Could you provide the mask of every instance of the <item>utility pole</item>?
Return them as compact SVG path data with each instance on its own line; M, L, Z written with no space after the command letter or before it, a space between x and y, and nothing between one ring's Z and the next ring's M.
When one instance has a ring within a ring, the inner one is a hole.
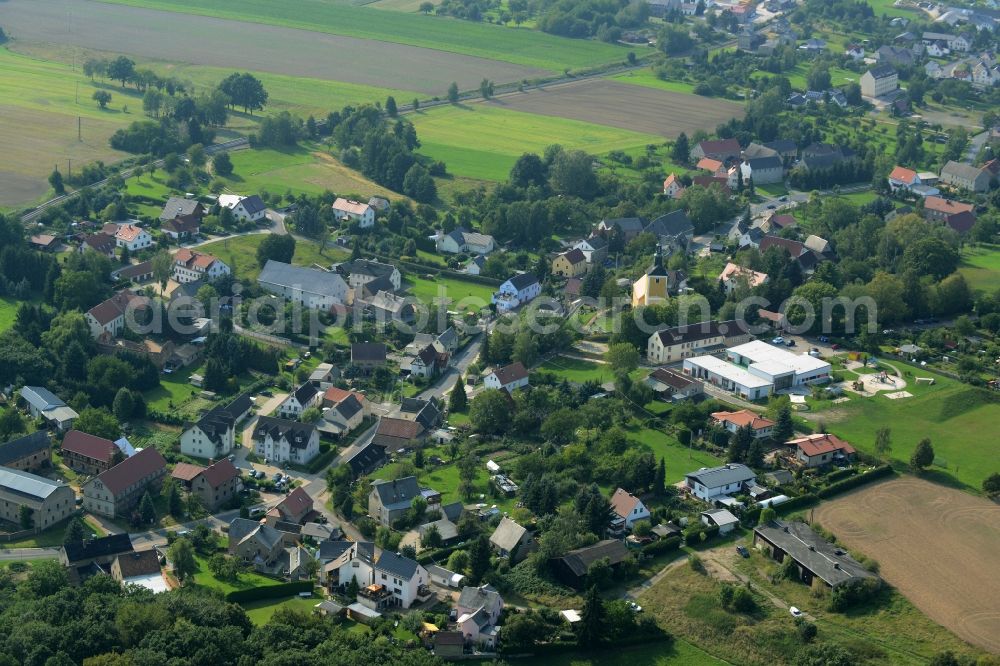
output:
M68 158L68 171L67 178L71 178L72 174L71 165L71 158Z
M78 141L82 142L82 117L78 115Z
M80 82L76 81L75 92L75 98L76 104L79 104L79 83Z

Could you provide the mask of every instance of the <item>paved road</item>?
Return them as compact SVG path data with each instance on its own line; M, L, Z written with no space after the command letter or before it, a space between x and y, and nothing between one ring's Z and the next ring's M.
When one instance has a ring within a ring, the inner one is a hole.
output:
M985 131L970 138L969 146L967 150L965 161L970 164L974 164L977 156L988 140L990 132L989 131Z
M34 559L41 559L58 558L60 551L56 548L16 548L0 550L0 561L10 561Z

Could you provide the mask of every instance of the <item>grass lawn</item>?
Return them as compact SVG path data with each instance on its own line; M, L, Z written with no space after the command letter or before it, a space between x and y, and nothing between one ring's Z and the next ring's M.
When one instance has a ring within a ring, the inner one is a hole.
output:
M7 329L11 328L14 323L19 302L13 299L6 297L0 298L0 332L6 331Z
M489 307L495 288L489 285L447 277L437 276L433 280L407 274L404 286L414 298L418 299L423 303L434 303L440 298L444 298L448 304L448 310L477 311Z
M364 201L373 195L385 196L395 200L404 197L365 178L359 172L349 169L318 146L312 145L288 150L260 149L237 151L230 154L235 169L233 175L223 179L231 190L246 193L264 191L283 194L289 191L295 194L317 195L329 190L339 195L363 197Z
M62 546L67 520L63 521L39 533L17 541L5 542L0 542L0 550L5 549L30 548L56 548ZM5 529L18 530L21 528L9 523L5 523Z
M816 412L816 418L825 420L830 431L847 440L858 449L872 453L876 430L883 426L891 428L891 458L898 466L906 465L917 443L924 437L930 437L936 456L935 464L928 473L935 480L964 486L978 492L985 477L996 470L995 463L1000 455L1000 440L989 435L1000 416L1000 405L991 394L929 371L898 364L901 371L913 373L905 378L908 383L906 389L915 396L891 401L882 394L871 398L853 396L850 402ZM933 377L936 385L916 384L913 377Z
M302 612L311 613L318 602L323 601L321 597L314 595L308 598L303 598L296 595L279 599L270 599L241 603L248 616L255 625L263 625L267 623L278 609L283 607Z
M265 233L226 238L206 244L197 249L203 252L211 254L221 259L231 267L234 274L241 280L255 280L260 271L256 256L256 250L267 235ZM317 242L297 238L295 252L292 263L302 266L310 266L315 263L325 265L346 260L349 256L347 252L329 246L321 256Z
M233 591L261 587L266 587L281 584L281 581L263 576L253 572L247 572L241 573L237 581L223 581L215 578L208 568L208 559L198 555L196 559L196 571L193 577L193 582L197 585L218 590L225 594Z
M548 372L568 381L582 384L589 381L595 381L601 383L614 380L614 376L609 365L579 359L556 356L542 364L536 369Z
M755 189L758 193L773 197L783 196L788 194L787 188L781 183L773 183L775 184L759 185L755 185Z
M610 78L616 81L666 91L693 94L695 85L687 82L677 81L668 81L661 79L649 69L632 71L615 75Z
M517 159L525 152L542 153L547 146L558 143L566 149L581 149L596 155L615 150L626 150L664 142L662 137L579 121L508 110L479 104L436 107L406 117L414 124L422 145L418 151L436 160L444 160L451 174L485 180L504 181Z
M973 289L980 289L988 291L993 291L1000 287L1000 246L982 244L974 246L968 245L963 249L962 260L959 271L965 278ZM0 330L5 327L0 322Z
M381 11L325 0L298 0L293 12L288 5L267 0L111 0L116 3L198 15L213 16L374 40L418 46L557 71L624 60L627 48L589 40L562 38L534 30L509 28L481 22L464 21L412 13Z
M799 90L808 90L807 79L811 64L807 62L797 64L795 68L781 74L781 76L788 78L792 88ZM850 82L858 82L860 78L859 74L852 71L836 67L829 68L831 80L831 87L836 88L844 85ZM755 77L762 76L774 76L770 72L758 71L751 75Z
M839 195L843 198L858 206L864 205L873 201L879 197L874 191L866 191Z
M189 383L190 374L201 368L189 368L167 375L160 375L160 386L145 392L148 407L159 412L169 412L183 404L192 400L201 390Z
M666 471L666 482L672 483L682 480L687 472L704 467L710 467L722 464L722 460L705 451L685 448L673 436L661 431L648 428L632 427L628 429L630 437L651 449L657 461L663 457Z
M573 653L530 658L517 661L528 666L601 666L613 664L629 663L633 666L712 665L727 663L712 656L684 640L677 639L668 644L656 643L607 651L596 651L584 653Z
M884 15L891 17L904 17L912 19L923 16L922 12L899 8L894 5L895 0L867 0L873 10L876 17L880 17Z

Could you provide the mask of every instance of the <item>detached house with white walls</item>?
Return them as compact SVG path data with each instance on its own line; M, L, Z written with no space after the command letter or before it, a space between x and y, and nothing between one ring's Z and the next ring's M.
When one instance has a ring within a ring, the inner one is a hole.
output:
M151 235L144 229L132 223L117 225L117 229L114 235L117 247L124 248L133 253L153 246L153 240Z
M252 434L253 451L259 456L263 457L276 464L287 462L298 464L306 464L319 454L319 432L314 425L288 420L262 416L258 418Z
M486 255L494 251L496 247L494 238L490 235L468 230L461 226L459 226L447 234L440 230L435 238L436 247L438 251L453 254L466 253L478 255Z
M242 221L258 222L266 218L266 206L263 201L258 195L254 195L246 197L239 195L228 195L224 194L219 196L218 202L220 206L231 210L235 218Z
M189 283L204 280L209 282L230 274L230 267L221 260L209 254L199 252L186 248L182 248L174 254L173 273L173 279L179 283Z
M373 226L375 221L375 209L369 204L343 198L337 198L331 206L335 216L338 221L358 222L359 228L369 228Z
M323 398L323 394L315 385L310 382L306 382L290 393L286 399L279 405L276 411L281 418L299 418L306 409L315 406L319 406Z
M186 427L182 432L180 439L181 452L189 456L208 459L217 459L228 455L236 445L236 425L250 414L254 401L244 392L229 403L218 405L206 413L196 422Z
M612 517L611 526L612 530L631 529L637 521L649 519L651 515L648 509L639 498L619 487L612 496L611 501Z
M533 273L527 272L515 275L503 283L492 297L492 301L496 306L498 313L502 313L515 309L521 305L529 302L541 294L541 284Z
M503 389L510 393L517 389L529 385L529 373L520 361L499 368L495 368L484 377L484 387L491 389Z

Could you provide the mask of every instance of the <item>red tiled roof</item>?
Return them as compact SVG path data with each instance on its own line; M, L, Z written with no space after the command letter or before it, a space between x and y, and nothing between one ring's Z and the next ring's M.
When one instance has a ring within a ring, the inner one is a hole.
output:
M828 453L833 453L839 451L847 455L854 454L855 450L851 445L832 434L815 434L789 441L788 444L797 447L806 455L811 457Z
M171 474L172 478L187 482L189 482L193 480L206 469L205 467L198 465L180 462L176 464Z
M706 157L703 158L697 163L696 168L706 170L712 173L716 172L723 167L723 163L721 161Z
M132 224L125 224L119 226L115 235L118 238L125 241L131 241L136 239L143 231L142 229Z
M166 466L166 461L160 453L152 446L141 451L101 474L97 478L116 496L121 494L140 479L147 477Z
M775 426L775 422L760 416L753 412L748 410L741 410L734 412L716 412L711 414L712 418L721 423L730 423L739 427L750 425L753 430L759 430L769 428Z
M924 209L948 215L964 212L972 212L974 208L973 205L965 203L934 196L929 196L924 199Z
M388 417L383 417L380 421L376 433L377 435L405 439L413 439L419 436L422 426L418 422Z
M239 476L239 470L227 459L223 459L205 469L202 473L211 488L217 488L223 484Z
M301 486L286 496L276 507L282 515L289 516L299 515L313 507L313 500Z
M725 153L739 154L741 149L738 139L733 138L728 139L702 141L698 145L706 155L712 154Z
M888 176L889 180L894 180L910 184L912 184L917 177L917 173L914 171L901 166L896 166Z
M782 228L796 225L797 221L794 216L786 214L778 214L770 216L770 223Z
M107 463L111 461L118 449L112 441L75 430L71 430L65 436L62 443L62 451L71 452L81 456Z
M501 368L495 369L493 373L497 378L502 386L528 377L528 372L521 362L515 362Z
M351 391L335 387L331 387L325 391L323 400L325 405L331 405L339 403L353 395L364 405L365 396L359 392Z
M803 254L807 249L803 243L793 240L771 235L767 235L759 242L759 249L762 254L771 247L779 247L788 251L792 258L797 258Z
M626 518L631 514L633 510L640 501L637 497L629 493L621 488L617 488L610 501L611 507L615 514L622 518Z

